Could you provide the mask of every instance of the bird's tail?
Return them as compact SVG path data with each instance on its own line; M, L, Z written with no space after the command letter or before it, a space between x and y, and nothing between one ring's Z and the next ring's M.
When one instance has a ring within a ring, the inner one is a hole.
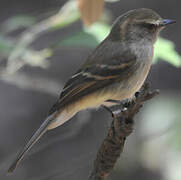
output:
M39 139L43 134L47 131L50 124L55 118L56 114L56 112L51 115L47 117L47 118L40 127L31 138L27 144L25 146L17 157L8 170L8 173L10 173L14 171L17 166L21 161L24 157L25 155L31 148Z

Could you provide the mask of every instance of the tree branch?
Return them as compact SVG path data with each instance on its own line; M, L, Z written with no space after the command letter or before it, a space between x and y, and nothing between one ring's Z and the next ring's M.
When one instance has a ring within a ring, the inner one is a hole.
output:
M151 91L149 89L149 84L145 83L142 88L141 91L136 93L135 95L135 99L130 102L125 102L119 105L117 109L113 111L111 111L113 118L113 120L109 129L107 135L98 151L97 156L94 162L94 166L90 176L88 180L106 180L108 176L112 170L116 162L123 150L126 138L128 136L132 133L134 124L134 120L133 119L136 113L138 113L139 109L141 108L145 101L152 99L155 95L159 94L159 90Z

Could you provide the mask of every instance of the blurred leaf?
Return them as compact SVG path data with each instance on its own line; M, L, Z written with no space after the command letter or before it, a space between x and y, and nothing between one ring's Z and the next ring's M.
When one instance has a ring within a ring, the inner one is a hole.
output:
M29 27L35 23L35 17L24 15L16 15L18 16L14 16L8 19L4 22L2 26L3 30L4 33L5 31L5 33L13 31L19 29L17 28L25 27Z
M71 36L70 36L64 40L56 44L59 46L59 45L62 46L77 46L86 47L84 46L91 48L93 48L97 46L98 42L94 36L87 33L83 31L79 32Z
M19 69L26 64L30 65L31 66L36 66L40 67L45 68L49 65L49 62L46 60L52 55L52 51L49 49L45 49L38 51L33 50L29 48L24 50L22 53L21 51L21 56L18 60L18 61L9 61L5 72L3 73L7 73L10 74L17 71ZM11 52L14 47L16 43L17 42L13 39L5 36L0 35L0 57L4 57L7 58Z
M14 41L9 38L8 38L4 36L0 35L0 54L1 52L0 56L4 55L8 55L11 51L13 47Z
M54 15L37 23L36 23L32 26L26 29L20 36L20 37L16 43L16 45L11 52L8 58L7 68L7 72L11 72L12 73L24 66L26 64L32 65L35 64L42 67L45 67L45 62L41 60L43 60L45 54L41 54L41 53L30 49L28 46L34 41L41 35L42 35L46 32L49 31L54 28L61 28L73 22L79 18L79 14L77 9L76 2L73 0L68 0L64 5L57 14ZM32 62L29 62L31 58ZM36 59L36 61L32 60ZM39 56L43 55L42 57ZM38 63L38 64L35 63L39 62ZM38 56L38 61L37 59Z
M32 66L38 66L44 68L46 68L48 65L47 57L48 58L52 55L52 51L49 49L42 49L44 50L38 51L30 50L25 52L23 57L22 57L26 63Z
M51 19L50 22L52 25L53 30L54 28L58 29L66 26L74 22L80 18L80 14L78 10L76 1L72 0L69 0L61 9L58 14Z
M89 34L93 35L98 41L99 42L100 42L108 35L110 30L110 26L109 25L104 23L99 22L92 25L92 26L88 28L83 28L85 29L83 30Z
M109 32L110 27L109 26L109 25L102 23L96 23L91 26L92 27L85 28L81 31L72 35L71 37L69 34L68 38L64 39L64 40L57 43L58 47L59 45L72 46L77 46L94 48L106 37Z
M81 19L82 19L85 25L89 26L93 24L93 23L97 21L102 13L104 6L104 0L78 0L78 7L80 11L81 15Z
M4 73L11 74L12 74L17 71L21 68L26 64L32 66L40 67L45 68L49 65L49 61L46 59L48 58L52 55L52 51L49 49L45 49L38 51L33 50L29 49L27 50L26 50L21 54L21 58L16 61L12 61L8 62L8 67L7 65L6 72Z
M177 67L180 67L181 65L181 56L176 52L174 43L170 41L160 37L157 41L155 45L154 56L155 61L153 62L157 62L160 59L168 62L173 65Z

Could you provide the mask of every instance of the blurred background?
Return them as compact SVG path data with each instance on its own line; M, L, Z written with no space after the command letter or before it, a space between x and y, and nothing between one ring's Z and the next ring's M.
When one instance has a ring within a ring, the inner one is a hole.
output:
M104 110L91 110L78 113L73 119L62 126L46 133L41 140L37 143L12 175L7 175L7 169L20 150L43 121L48 111L56 100L65 82L79 67L84 61L88 55L108 33L112 23L118 16L129 10L142 7L151 8L165 18L176 19L177 23L163 31L155 47L155 54L154 63L148 78L153 89L157 88L161 91L160 95L147 103L136 117L135 130L127 140L123 153L109 179L114 180L122 179L127 180L136 179L159 180L181 180L181 174L181 68L181 58L179 54L181 50L180 31L181 27L180 18L180 5L178 0L154 0L150 1L140 0L101 0L73 0L69 1L61 0L20 0L16 1L8 0L1 0L0 11L0 179L5 180L81 180L88 179L97 151L105 136L108 128L112 120L110 114Z

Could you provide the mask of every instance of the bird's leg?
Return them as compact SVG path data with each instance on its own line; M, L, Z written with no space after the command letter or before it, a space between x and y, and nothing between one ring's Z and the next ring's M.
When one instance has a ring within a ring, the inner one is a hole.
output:
M119 105L121 108L121 110L122 112L127 110L127 108L128 108L136 103L136 101L140 94L139 90L138 92L136 92L132 98L120 101L120 100L109 99L105 102L114 103L115 105ZM103 105L100 106L105 109L110 113L112 114L110 115L114 118L117 113L117 111L111 110L111 108L107 106Z
M121 100L116 100L110 99L105 102L115 103L113 104L117 105L115 104L120 105L126 108L130 106L130 105L135 103L136 101L136 100L140 94L140 93L141 92L137 91L132 98L120 101Z

